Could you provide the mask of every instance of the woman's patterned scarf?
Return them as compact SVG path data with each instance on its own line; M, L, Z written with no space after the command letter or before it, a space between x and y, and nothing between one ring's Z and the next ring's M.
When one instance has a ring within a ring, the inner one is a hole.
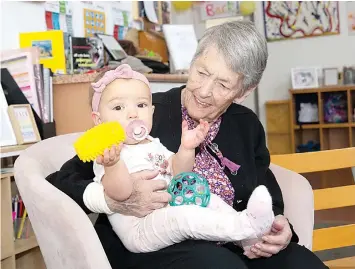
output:
M215 122L211 124L209 131L205 140L200 146L200 152L196 155L195 162L193 169L193 172L200 175L205 178L206 178L209 183L211 192L217 195L222 198L225 202L231 206L233 206L234 194L234 189L229 179L225 173L223 168L215 158L209 153L207 149L208 145L212 143L216 136L219 130L222 118L220 116ZM188 114L186 108L182 106L182 118L187 121L189 129L195 128L197 124Z

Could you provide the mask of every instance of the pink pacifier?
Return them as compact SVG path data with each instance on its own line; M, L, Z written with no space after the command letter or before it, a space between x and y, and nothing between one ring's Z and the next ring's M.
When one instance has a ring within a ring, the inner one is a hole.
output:
M141 141L147 138L148 134L148 130L143 121L139 120L135 120L131 122L130 122L127 127L126 130L126 134L128 137L137 141Z

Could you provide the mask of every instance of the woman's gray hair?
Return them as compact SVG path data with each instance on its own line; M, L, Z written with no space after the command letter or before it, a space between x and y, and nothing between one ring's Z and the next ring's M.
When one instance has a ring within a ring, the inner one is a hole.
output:
M266 67L268 56L267 43L264 37L257 30L253 22L247 21L233 21L212 27L207 29L199 42L196 52L193 58L192 63L208 49L213 44L223 56L229 68L236 73L243 75L243 92L250 88L258 85L261 79L263 73Z

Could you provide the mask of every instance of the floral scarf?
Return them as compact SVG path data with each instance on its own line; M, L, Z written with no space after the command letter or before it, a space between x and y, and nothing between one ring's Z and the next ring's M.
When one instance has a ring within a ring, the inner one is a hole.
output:
M223 168L216 159L211 154L207 149L208 144L212 143L216 136L219 130L222 119L219 117L215 122L211 124L209 131L205 140L200 146L200 152L196 155L195 162L193 169L193 172L200 175L205 178L206 178L209 183L210 188L211 192L217 195L221 198L228 204L233 207L234 193L234 189L229 179L225 173ZM187 121L189 129L192 129L196 127L196 123L188 114L186 108L182 106L182 118Z

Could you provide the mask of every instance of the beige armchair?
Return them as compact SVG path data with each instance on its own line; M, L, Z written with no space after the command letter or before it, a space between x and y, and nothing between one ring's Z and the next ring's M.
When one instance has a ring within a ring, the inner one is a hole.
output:
M73 200L46 181L45 177L60 168L64 162L74 156L73 143L79 134L68 134L45 140L32 146L23 152L15 162L15 179L27 209L35 234L48 269L64 268L69 269L107 269L111 268L101 244L89 218ZM299 234L301 244L311 249L313 224L313 194L309 183L301 176L288 170L272 165L271 169L275 174L284 194L286 215L294 225L295 231Z

